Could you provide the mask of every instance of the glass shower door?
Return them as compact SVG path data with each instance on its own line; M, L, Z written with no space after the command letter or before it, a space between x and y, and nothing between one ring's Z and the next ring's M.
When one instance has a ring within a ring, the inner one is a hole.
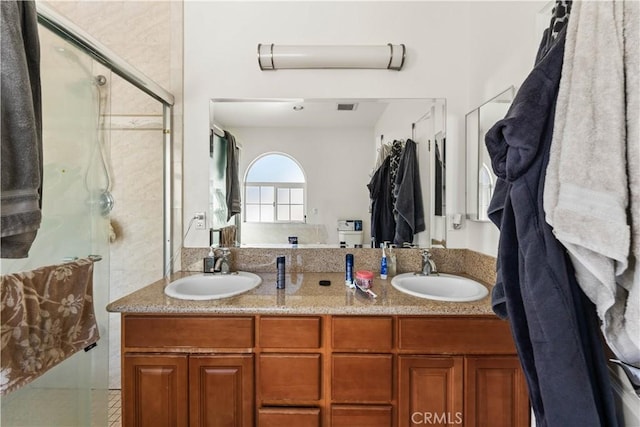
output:
M107 108L106 94L101 93L100 79L94 76L92 58L40 25L42 95L43 99L43 154L44 170L42 224L28 258L17 260L3 259L0 266L2 274L28 270L94 254L103 258L94 265L94 303L100 336L97 347L87 352L78 352L28 385L1 398L1 426L107 426L108 330L108 316L105 308L109 299L109 216L105 209L104 191L109 188L108 148L101 124Z

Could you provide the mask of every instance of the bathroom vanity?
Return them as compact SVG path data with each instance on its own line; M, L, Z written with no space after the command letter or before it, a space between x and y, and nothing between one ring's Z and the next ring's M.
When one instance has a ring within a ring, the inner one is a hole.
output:
M275 275L262 274L263 284L241 296L213 301L185 301L164 296L163 289L167 281L159 281L109 305L108 310L122 313L123 426L290 426L301 427L450 425L524 427L529 425L529 406L526 386L508 326L491 313L489 298L469 303L438 302L409 296L395 290L388 281L376 279L373 286L379 297L374 300L344 287L342 273L306 273L289 276L286 290L275 290ZM331 286L317 286L320 279L333 281Z

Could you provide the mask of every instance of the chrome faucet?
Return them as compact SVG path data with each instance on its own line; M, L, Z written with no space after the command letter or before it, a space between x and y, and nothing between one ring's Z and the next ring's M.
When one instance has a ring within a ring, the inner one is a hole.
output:
M425 276L435 275L439 275L434 261L433 261L431 252L427 249L423 249L421 255L422 253L422 268L421 272L415 273L416 275Z

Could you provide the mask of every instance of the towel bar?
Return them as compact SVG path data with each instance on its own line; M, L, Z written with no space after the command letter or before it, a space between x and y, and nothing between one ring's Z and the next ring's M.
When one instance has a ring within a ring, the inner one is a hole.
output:
M87 258L94 262L97 262L102 260L103 258L101 255L91 254L87 256ZM76 257L72 256L73 257L65 257L61 260L64 262L70 262L78 259L80 258Z

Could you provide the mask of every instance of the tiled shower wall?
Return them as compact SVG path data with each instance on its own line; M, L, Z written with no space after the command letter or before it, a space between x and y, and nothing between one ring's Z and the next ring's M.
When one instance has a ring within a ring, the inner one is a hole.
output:
M163 152L162 105L115 74L111 74L107 84L110 91L110 116L106 122L112 124L106 140L111 151L112 191L116 203L110 217L116 238L110 245L110 301L162 278L164 269L163 260ZM181 213L182 105L182 63L183 1L82 1L50 1L52 7L96 38L128 62L175 96L173 131L174 139L174 244L177 249L181 242ZM109 388L120 388L120 316L112 313L109 326L110 364ZM96 74L104 73L102 66L96 66Z

